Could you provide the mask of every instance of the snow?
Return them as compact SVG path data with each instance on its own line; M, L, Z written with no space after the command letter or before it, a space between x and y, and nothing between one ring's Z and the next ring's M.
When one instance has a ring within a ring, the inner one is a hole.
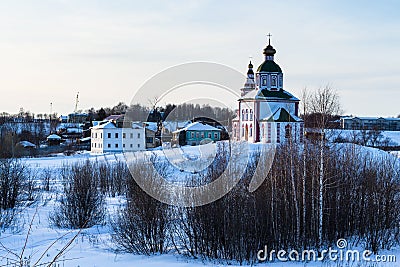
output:
M219 129L214 127L207 124L205 124L198 122L194 122L181 129L175 132L184 131L184 130L188 131L222 131Z
M360 135L362 131L360 130L353 130L337 129L327 130L328 136L328 137L332 137L334 138L339 137L343 138L347 140L352 140L354 136L359 135ZM383 139L384 139L388 138L390 141L389 145L394 146L400 146L400 131L383 131L381 132Z
M55 134L52 134L48 136L47 139L48 140L61 140L61 137Z
M105 129L116 128L115 124L113 122L109 121L102 121L97 124L97 125L92 127L92 129Z
M400 146L400 132L398 131L384 131L383 133L382 131L382 135L386 138L389 138L392 142Z
M185 267L192 266L196 267L205 266L225 266L212 262L197 260L174 254L149 256L135 255L127 253L119 253L115 251L115 247L111 239L111 230L109 225L96 225L79 233L78 230L69 230L56 228L50 225L48 219L49 215L54 209L62 193L60 177L56 176L56 180L49 192L43 192L39 200L34 205L24 208L19 215L20 228L10 228L0 234L0 241L7 248L18 254L24 245L30 223L33 219L32 227L24 254L32 264L43 254L44 256L40 263L50 262L64 246L77 234L79 235L59 260L59 266L112 267L123 266L160 267ZM89 152L81 152L71 156L66 156L62 154L57 154L52 157L34 158L23 158L23 162L29 165L31 169L40 171L48 168L56 170L67 164L88 160L93 161L113 163L124 160L124 155L120 153L93 154ZM173 150L172 156L162 150L135 152L138 156L149 156L154 153L161 157L168 157L182 167L186 167L202 159L207 159L215 154L215 148L213 144L198 146L186 146ZM308 266L313 267L322 266L342 266L335 262L312 262L308 263L298 262L275 262L258 263L259 266L290 266L295 267ZM106 199L108 212L113 215L124 203L124 199L116 197ZM0 265L5 265L15 257L1 249L0 256ZM368 153L387 155L387 153L377 149L356 146ZM400 258L400 247L389 251L381 251L379 255L390 254L395 254L398 262ZM398 263L382 263L373 266L384 267L398 266ZM250 144L250 149L255 150L260 147L260 144ZM189 165L182 165L179 161L185 158ZM176 171L175 175L183 177L187 175ZM352 144L338 144L346 147ZM232 267L238 266L233 263Z
M91 139L91 137L85 137L80 139L81 142L90 141Z
M156 122L146 122L145 125L146 123L146 128L154 132L157 132L158 128L158 126Z
M28 141L20 141L18 144L25 148L31 147L35 147L37 146L32 143Z

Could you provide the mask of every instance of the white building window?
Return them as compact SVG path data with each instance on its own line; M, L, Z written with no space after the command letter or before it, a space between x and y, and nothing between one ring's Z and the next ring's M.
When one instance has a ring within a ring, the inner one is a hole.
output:
M126 133L123 133L123 137L125 140L126 136Z
M280 143L280 123L277 123L277 143Z
M115 144L115 148L118 148L118 144Z
M254 110L250 109L250 121L253 121L253 111Z
M118 136L118 133L115 133L115 137L117 140Z
M268 132L267 141L269 144L271 141L271 123L267 123Z
M139 139L140 137L140 133L139 132L137 136L138 136Z

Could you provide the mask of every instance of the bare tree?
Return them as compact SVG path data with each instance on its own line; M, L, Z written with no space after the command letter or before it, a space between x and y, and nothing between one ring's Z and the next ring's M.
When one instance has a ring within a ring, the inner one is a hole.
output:
M104 198L100 191L98 178L98 174L95 163L87 161L84 163L78 163L74 165L65 167L63 172L64 188L64 194L60 204L50 216L50 220L58 227L73 228L85 228L90 227L98 223L102 223L105 215Z
M323 205L324 201L324 190L325 176L324 169L325 159L324 161L325 153L325 140L326 129L328 125L329 121L332 116L337 115L341 112L340 104L338 95L336 91L328 85L318 89L310 95L310 111L316 115L316 125L319 131L320 138L319 147L320 152L319 159L320 163L319 170L319 179L318 190L319 194L318 198L319 222L318 226L319 246L323 245L322 244L323 238L323 215L324 209Z

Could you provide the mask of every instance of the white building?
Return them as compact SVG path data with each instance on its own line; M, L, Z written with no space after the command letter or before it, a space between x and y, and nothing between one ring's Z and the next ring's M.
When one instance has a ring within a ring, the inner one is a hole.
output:
M400 118L394 118L372 117L354 117L341 117L340 120L342 129L355 130L370 130L391 131L400 131Z
M115 123L111 121L103 121L94 126L91 129L91 152L98 153L132 151L144 150L146 148L145 137L145 128L140 126L136 124L132 124L132 128L121 128L117 127Z
M255 78L251 61L248 67L247 78L239 100L239 104L237 117L233 121L233 139L239 141L270 143L280 143L289 140L296 142L303 142L304 123L298 116L299 99L283 89L283 73L279 65L275 63L274 58L276 51L270 44L264 49L265 61L258 67Z

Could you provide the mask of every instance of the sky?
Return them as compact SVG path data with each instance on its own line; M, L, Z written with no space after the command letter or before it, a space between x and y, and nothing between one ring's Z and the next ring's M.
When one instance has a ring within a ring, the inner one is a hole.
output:
M400 8L399 1L238 1L130 1L58 0L26 1L0 0L0 112L17 113L21 107L36 114L50 112L50 102L54 113L67 114L74 110L76 95L79 91L79 108L83 109L115 106L120 101L129 103L137 90L150 78L169 67L182 63L200 61L214 62L229 66L245 74L250 55L256 68L263 61L262 51L268 41L267 33L272 33L271 43L277 51L274 59L284 71L284 88L299 97L303 88L311 90L328 85L338 91L344 114L363 116L396 116L400 114L400 17L397 13Z

